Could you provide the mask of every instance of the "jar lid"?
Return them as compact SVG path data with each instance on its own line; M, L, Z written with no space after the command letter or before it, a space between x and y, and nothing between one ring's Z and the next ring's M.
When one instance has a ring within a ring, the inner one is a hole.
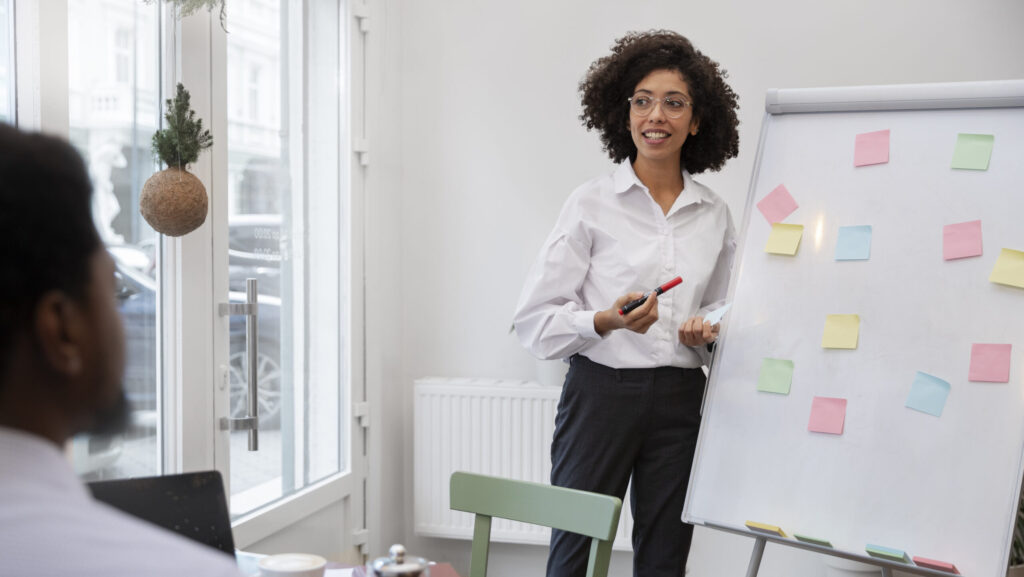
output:
M405 547L400 544L395 544L389 550L389 557L382 557L373 561L371 565L375 577L419 577L425 575L429 562L421 557L408 556Z

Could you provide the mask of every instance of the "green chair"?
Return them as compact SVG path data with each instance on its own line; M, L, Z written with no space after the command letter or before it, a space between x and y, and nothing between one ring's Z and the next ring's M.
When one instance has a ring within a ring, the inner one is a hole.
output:
M471 557L470 577L486 577L490 538L491 520L495 517L550 527L587 536L592 538L587 573L587 577L607 577L611 552L622 504L616 497L536 483L498 478L463 472L453 472L450 482L450 509L476 514Z

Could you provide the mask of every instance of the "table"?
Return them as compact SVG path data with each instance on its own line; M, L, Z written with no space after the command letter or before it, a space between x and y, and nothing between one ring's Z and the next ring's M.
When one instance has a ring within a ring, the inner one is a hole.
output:
M267 555L236 550L236 559L240 572L247 577L259 577L258 561ZM367 577L365 566L353 566L328 561L325 577ZM430 577L460 577L449 563L438 563L430 565Z

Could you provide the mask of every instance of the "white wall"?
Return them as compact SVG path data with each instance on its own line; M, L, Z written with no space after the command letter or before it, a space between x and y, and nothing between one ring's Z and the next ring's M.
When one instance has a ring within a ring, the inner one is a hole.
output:
M596 137L579 126L576 87L589 64L627 30L665 27L679 31L730 71L731 84L741 97L741 154L720 173L698 177L726 199L740 222L763 111L763 94L770 88L1024 78L1024 3L1017 0L872 0L829 2L804 0L688 2L684 1L542 0L381 0L384 17L373 26L373 42L386 53L376 61L384 70L370 82L370 94L380 107L372 115L367 281L368 376L379 402L375 409L376 462L371 465L371 521L376 525L370 555L383 554L390 542L402 540L412 552L455 563L460 572L467 573L469 542L416 538L412 531L412 382L417 376L471 376L535 379L537 365L508 333L513 308L526 272L568 193L581 182L611 168ZM753 541L698 529L691 557L691 577L742 574ZM491 575L542 575L545 552L541 547L501 545L493 550ZM801 551L769 545L762 567L763 577L824 574L820 559ZM629 554L615 553L612 575L629 574Z

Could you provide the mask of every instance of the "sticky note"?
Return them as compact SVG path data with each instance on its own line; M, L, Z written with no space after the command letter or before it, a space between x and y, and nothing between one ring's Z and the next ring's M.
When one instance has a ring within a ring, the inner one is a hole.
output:
M817 545L825 547L832 548L832 544L827 540L809 536L794 533L794 537L798 540L803 542Z
M889 161L889 144L890 130L882 130L873 132L858 134L855 139L855 151L854 166L862 166L886 163Z
M762 362L757 389L760 391L783 394L789 394L792 378L794 366L792 360L786 360L770 358L764 358Z
M942 379L929 374L918 371L905 404L906 407L938 417L942 412L950 390L950 384Z
M872 227L868 225L860 225L858 226L850 226L840 227L839 229L835 253L835 260L839 261L846 260L869 260L870 254L872 231Z
M751 521L747 520L745 524L749 529L760 532L784 537L788 537L781 528L777 526Z
M769 253L792 256L796 254L802 237L803 225L774 223L765 250Z
M1005 383L1009 382L1009 378L1012 348L1012 344L982 344L976 343L972 344L969 374L969 381Z
M1000 253L994 268L990 276L989 280L994 283L1002 284L1022 288L1024 288L1024 252L1010 249L1003 248Z
M859 315L853 314L833 314L827 315L822 342L822 348L845 349L856 349L858 345L859 331Z
M731 307L731 303L727 303L708 313L704 318L704 321L712 325L717 324L721 321L725 314Z
M989 134L975 134L959 133L957 139L951 166L954 169L987 170L994 143L994 136Z
M758 208L770 224L774 224L782 221L798 208L796 201L790 194L784 185L780 185L756 204Z
M980 220L975 220L943 226L943 260L950 260L982 255L982 229Z
M868 554L873 557L880 558L892 561L907 563L909 559L906 553L900 550L868 544L865 549Z
M813 397L810 419L808 427L808 431L841 435L843 431L847 400L842 398Z
M912 559L915 564L919 566L946 572L959 575L960 574L956 567L953 564L921 557L915 555Z

